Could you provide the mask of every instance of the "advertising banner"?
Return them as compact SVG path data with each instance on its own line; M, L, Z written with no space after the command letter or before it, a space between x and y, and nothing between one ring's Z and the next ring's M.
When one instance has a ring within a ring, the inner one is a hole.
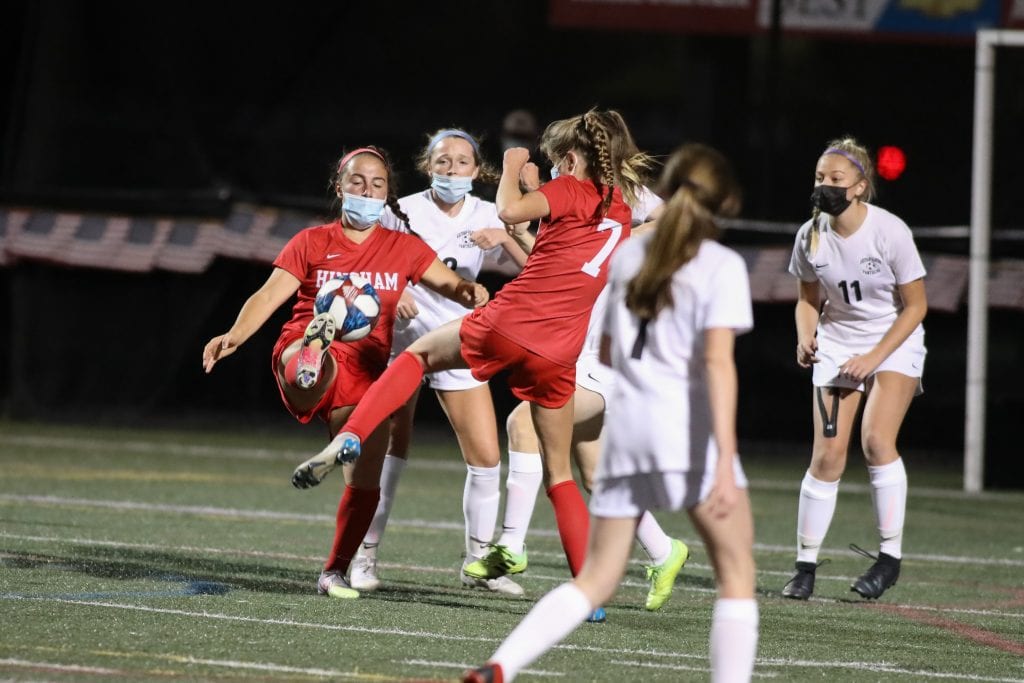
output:
M805 34L842 34L853 37L889 40L971 40L976 30L1003 27L1024 27L1024 0L779 0L781 4L781 26L784 31ZM768 31L771 27L773 0L550 0L550 22L557 26L693 33L752 34Z

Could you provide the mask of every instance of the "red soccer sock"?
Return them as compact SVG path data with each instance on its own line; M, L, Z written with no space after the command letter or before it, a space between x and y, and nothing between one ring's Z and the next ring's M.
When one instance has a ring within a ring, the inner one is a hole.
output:
M380 489L359 489L347 484L338 506L335 535L331 551L325 565L325 571L338 571L344 573L347 569L370 525L376 511L380 495Z
M554 485L547 489L547 494L553 506L560 538L573 576L577 576L583 565L586 555L589 532L589 512L578 487L572 479Z
M424 374L423 367L415 356L408 352L403 352L390 364L386 370L370 387L358 403L342 430L356 434L361 439L366 439L383 422L408 401L422 381Z

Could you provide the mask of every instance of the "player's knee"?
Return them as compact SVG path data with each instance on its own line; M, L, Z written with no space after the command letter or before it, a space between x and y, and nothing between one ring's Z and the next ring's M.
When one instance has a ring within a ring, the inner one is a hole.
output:
M888 435L875 430L866 430L862 436L862 447L866 460L870 463L886 459L895 452L895 441Z
M585 489L588 494L592 492L593 486L593 470L580 466L580 484Z
M537 439L528 403L520 402L509 415L506 422L506 429L508 437L510 450L523 452L535 450Z

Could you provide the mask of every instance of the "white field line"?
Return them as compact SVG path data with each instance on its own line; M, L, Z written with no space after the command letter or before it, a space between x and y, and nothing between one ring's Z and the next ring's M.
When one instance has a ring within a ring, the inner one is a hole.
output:
M281 673L295 673L334 679L340 678L366 680L367 676L366 672L341 671L334 669L306 668L268 663L236 661L232 660L219 660L201 659L190 656L179 659L185 663L242 670L254 670ZM374 680L391 680L398 681L406 679L390 678L374 675Z
M14 667L18 668L47 669L54 671L70 673L85 673L89 674L123 676L130 673L122 670L97 667L64 664L49 662L39 662L10 658L0 659L0 667Z
M349 672L330 669L304 668L267 663L201 659L190 656L182 656L172 657L162 656L161 659L167 659L181 663L240 670L251 670L281 673L295 673L333 679L351 679L366 680L367 673ZM40 669L71 673L84 673L102 675L129 676L143 672L45 662L14 659L0 659L0 667L8 666L21 668ZM400 681L405 679L395 678L391 679L381 676L373 676L378 680L389 680ZM184 675L185 671L179 672Z
M268 619L213 613L95 601L71 600L55 598L32 598L39 601L111 609L117 609L192 618L287 626L318 630L428 639L434 641L497 643L499 638L453 635L435 632L413 631L345 625L336 625L280 619ZM854 662L807 660L789 660L784 658L756 659L756 666L766 666L824 668L869 671L882 671L888 674L910 675L928 678L957 678L976 681L990 681L996 683L1024 683L1024 679L977 676L950 672L921 671L903 668L884 662ZM555 649L616 655L658 657L707 661L707 653L690 653L560 644Z
M94 546L143 550L153 550L224 555L235 557L250 557L315 562L321 562L323 557L294 554L194 546L174 546L166 544L136 543L83 538L24 535L0 531L0 537L34 542ZM1021 612L964 608L922 606L907 604L896 604L896 606L925 611L1011 618L1016 619L1021 618ZM444 567L385 562L380 562L378 566L382 569L438 574L457 574L457 565ZM566 581L566 575L548 575L531 572L528 578L532 580L547 581L558 583ZM715 593L716 589L677 584L676 590L707 594ZM619 585L632 588L647 588L649 583L632 579L627 576ZM710 573L711 566L689 562L686 566L687 571L697 569ZM813 596L810 601L838 605L842 600ZM21 594L0 594L0 599L25 599L33 596ZM759 576L789 575L789 573L765 570L757 570ZM819 580L827 579L845 582L850 582L855 577L823 576ZM536 552L535 555L560 558L564 556L560 553L546 552ZM0 552L0 558L11 557L10 553ZM641 565L643 561L633 560L632 564ZM299 585L305 582L290 581Z
M326 514L294 513L264 510L149 503L133 501L13 494L0 494L0 502L27 503L57 507L88 507L106 509L145 511L163 513L259 520L300 521L312 523L334 523L334 516ZM982 565L1024 567L1024 559L905 553L904 559L915 561L956 564L977 566ZM403 527L463 531L463 524L455 522L415 519L391 519L388 525ZM790 555L794 553L794 546L755 543L754 548L756 552ZM857 557L857 553L845 548L823 548L820 554ZM536 528L529 531L532 536L557 537L557 530ZM689 546L702 546L697 539L683 539Z
M120 452L213 458L294 462L301 462L313 453L309 450L286 450L231 446L220 446L140 440L122 441L118 440L28 435L0 435L0 445L20 446L50 449L73 449L77 452ZM1012 492L984 492L976 494L969 494L957 489L914 486L908 492L909 497L955 499L968 501L1003 502L1024 502L1024 494ZM465 465L458 458L458 449L453 445L453 459L447 461L415 459L415 455L409 460L409 467L415 469L449 471L465 471ZM800 482L797 478L789 480L751 479L750 484L753 489L790 491L798 494ZM867 484L844 483L841 490L845 493L870 494L870 488Z
M710 673L711 669L708 667L699 667L676 664L667 664L645 661L610 660L609 664L631 667L665 670ZM768 673L753 671L752 678L778 678L778 673Z

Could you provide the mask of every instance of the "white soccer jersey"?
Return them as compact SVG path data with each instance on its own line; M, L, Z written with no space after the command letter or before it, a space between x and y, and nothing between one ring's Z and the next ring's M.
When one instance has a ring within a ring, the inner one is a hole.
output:
M857 347L872 346L883 337L904 307L897 287L924 277L926 272L908 226L898 217L882 208L867 203L867 215L859 229L847 238L841 237L830 228L828 215L819 216L820 238L816 254L811 258L808 249L811 220L804 224L797 234L788 271L805 282L820 282L826 298L818 324L820 333L839 343ZM923 327L919 325L911 337L923 335Z
M588 326L587 334L580 358L582 359L589 354L597 355L599 351L608 290L607 285L595 301ZM636 205L632 209L632 216L631 227L636 227L649 221L651 213L665 202L660 197L647 187L642 187L638 195Z
M399 205L410 219L408 227L386 206L380 221L383 227L412 233L418 236L437 253L439 259L467 280L475 281L486 259L501 261L505 250L500 246L487 250L482 250L470 241L470 232L482 228L504 228L494 204L471 195L466 196L459 214L453 217L444 214L431 198L431 189L398 199ZM404 348L418 337L443 324L466 315L470 310L422 285L407 287L419 310L417 318L407 324L396 324L395 346Z
M672 282L673 307L667 308L643 327L624 304L626 283L639 271L651 234L626 240L613 257L609 277L609 301L602 331L610 337L615 386L606 419L606 436L596 478L601 479L653 472L703 472L713 468L717 457L705 378L704 331L711 328L731 328L738 334L752 329L753 319L748 276L744 260L735 252L711 240L704 241L695 257L674 274Z

